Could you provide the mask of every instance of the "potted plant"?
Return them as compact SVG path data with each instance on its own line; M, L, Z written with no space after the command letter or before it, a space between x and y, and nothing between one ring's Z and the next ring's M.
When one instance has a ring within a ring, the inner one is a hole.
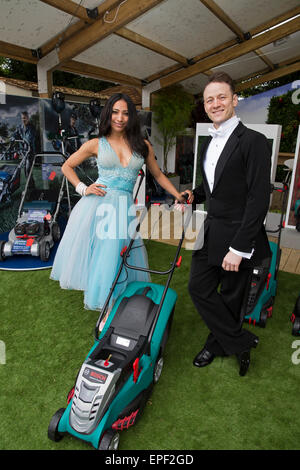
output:
M190 122L192 109L194 108L194 100L193 96L186 92L182 86L183 85L174 85L160 91L155 94L152 108L154 115L154 120L162 137L156 139L163 146L163 172L167 175L167 166L168 154L173 145L176 143L176 136L184 133L186 128Z

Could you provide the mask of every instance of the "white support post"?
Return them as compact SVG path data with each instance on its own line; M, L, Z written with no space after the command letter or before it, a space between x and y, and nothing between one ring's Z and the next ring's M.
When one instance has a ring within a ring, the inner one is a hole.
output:
M161 88L160 81L161 80L156 80L147 85L142 88L142 109L147 110L151 109L150 108L150 99L151 93L152 93L159 90Z
M44 97L50 97L51 93L52 83L52 71L55 67L55 66L59 64L59 60L58 55L56 50L54 50L39 60L37 64L38 84L38 88L39 96Z

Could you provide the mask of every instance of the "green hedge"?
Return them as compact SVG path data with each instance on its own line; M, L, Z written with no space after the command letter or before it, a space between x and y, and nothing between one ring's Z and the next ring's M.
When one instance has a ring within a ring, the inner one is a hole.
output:
M280 96L275 96L271 98L268 109L268 115L267 124L278 124L282 125L282 130L280 148L280 152L294 152L295 150L298 129L300 122L300 104L294 104L292 100L292 95L296 90L292 90Z

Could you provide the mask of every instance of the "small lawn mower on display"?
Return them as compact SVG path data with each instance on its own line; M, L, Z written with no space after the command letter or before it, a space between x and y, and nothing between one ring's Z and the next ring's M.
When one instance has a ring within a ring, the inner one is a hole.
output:
M14 139L8 143L8 146L2 154L0 160L5 161L5 164L0 164L0 203L6 202L10 202L12 194L19 189L21 180L21 169L25 166L26 160L30 152L30 144L24 139L20 140Z
M119 442L119 433L135 424L140 416L154 385L158 382L162 372L164 351L170 330L177 297L176 292L169 287L175 268L180 265L181 259L179 254L185 234L185 228L182 233L171 268L165 271L157 271L130 265L128 261L136 236L139 231L143 216L130 243L121 252L122 259L120 267L95 328L95 342L79 371L75 385L69 394L67 408L61 408L53 416L48 427L48 437L54 441L58 441L67 433L92 444L94 448L101 450L117 450ZM107 310L113 291L124 268L138 270L168 276L165 286L147 282L131 282L117 299L100 335L98 331L99 325Z
M19 207L17 219L16 223L9 233L8 240L4 240L0 241L0 261L4 261L8 257L16 255L29 255L39 257L43 261L48 261L51 249L61 236L60 227L57 221L66 184L66 179L63 175L60 182L58 175L61 175L61 165L65 160L64 155L56 152L47 152L34 155L31 168L24 189ZM41 178L37 178L37 174L35 171L34 183L33 187L33 173L37 168L41 174Z
M300 199L298 199L297 201L296 199L295 205L294 214L296 222L296 229L299 233L300 231Z
M277 242L273 241L269 241L271 252L270 257L263 260L261 265L254 267L242 310L242 316L244 321L255 326L265 327L268 318L272 317L273 307L277 289L277 275L279 267L281 254L280 244L282 227L284 227L284 212L286 205L288 186L285 184L276 183L276 187L273 184L272 191L278 191L283 193L282 203L282 207L279 224L277 230L268 230L268 233L278 233Z

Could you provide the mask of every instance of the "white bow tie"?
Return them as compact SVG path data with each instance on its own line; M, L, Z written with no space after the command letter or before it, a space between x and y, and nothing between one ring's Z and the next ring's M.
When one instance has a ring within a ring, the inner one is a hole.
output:
M208 128L209 135L214 138L215 137L224 137L226 133L226 130L222 129Z
M234 116L225 122L217 129L213 126L213 127L208 128L209 135L214 138L215 137L220 137L225 138L231 134L238 124L240 120L237 116Z

